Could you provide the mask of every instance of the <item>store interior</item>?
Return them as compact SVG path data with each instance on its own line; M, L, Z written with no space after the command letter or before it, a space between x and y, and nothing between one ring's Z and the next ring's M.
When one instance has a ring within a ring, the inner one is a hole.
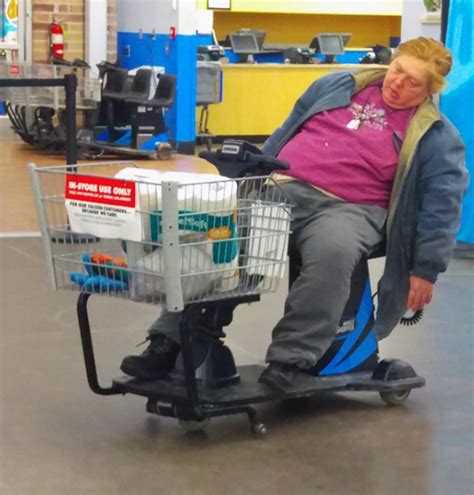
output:
M466 147L466 168L474 174L474 129L472 122L474 83L474 7L463 0L320 1L172 0L1 0L0 59L0 492L10 495L71 495L172 494L346 494L467 495L472 493L474 465L474 191L471 184L464 198L462 217L453 258L436 283L435 296L418 324L398 327L390 337L379 342L377 357L408 362L423 380L398 407L387 405L375 388L327 387L318 393L292 400L264 399L253 404L260 423L253 422L246 409L213 414L223 403L206 405L210 423L175 417L192 394L173 403L167 415L168 400L130 388L101 394L91 384L95 378L105 390L120 376L123 356L144 351L139 345L167 299L171 306L175 291L161 299L106 293L92 290L89 307L93 367L80 328L82 288L59 281L55 252L64 260L110 244L99 244L96 231L81 231L75 241L65 205L71 199L63 188L70 174L97 174L96 170L136 167L143 173L219 174L219 168L205 157L219 155L226 143L244 140L255 153L285 120L299 97L312 82L333 73L384 69L399 43L422 35L441 41L452 51L455 62L445 91L435 103L457 128ZM260 296L236 307L224 338L238 366L265 365L265 353L284 308L290 273L286 265L282 279ZM385 257L368 260L371 293L375 293L385 265ZM67 226L53 228L58 203ZM73 97L66 96L66 78L74 81ZM49 178L57 178L60 189L49 188ZM123 248L136 239L123 237L118 246ZM54 228L64 237L53 240Z

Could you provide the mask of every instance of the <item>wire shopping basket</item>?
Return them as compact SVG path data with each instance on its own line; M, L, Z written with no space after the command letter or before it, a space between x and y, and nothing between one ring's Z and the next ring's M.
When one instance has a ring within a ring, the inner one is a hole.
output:
M287 247L291 216L292 203L269 177L250 177L231 179L216 175L166 172L137 167L133 162L111 162L69 166L41 167L29 164L50 279L56 289L83 291L153 304L164 304L169 311L181 311L186 304L275 291L283 275L287 259Z

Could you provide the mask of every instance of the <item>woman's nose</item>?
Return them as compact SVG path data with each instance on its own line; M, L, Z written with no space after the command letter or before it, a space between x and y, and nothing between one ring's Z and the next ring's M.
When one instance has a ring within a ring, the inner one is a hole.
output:
M395 83L395 85L399 87L403 85L404 78L403 75L400 75L396 77L393 82Z

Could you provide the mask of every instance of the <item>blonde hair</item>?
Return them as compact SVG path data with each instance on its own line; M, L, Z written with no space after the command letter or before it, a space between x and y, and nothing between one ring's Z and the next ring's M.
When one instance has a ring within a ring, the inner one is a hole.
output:
M450 51L441 43L431 38L420 37L410 40L399 45L392 59L393 60L402 55L408 55L414 57L427 63L430 77L430 93L437 93L442 91L446 84L445 76L450 72L453 61Z

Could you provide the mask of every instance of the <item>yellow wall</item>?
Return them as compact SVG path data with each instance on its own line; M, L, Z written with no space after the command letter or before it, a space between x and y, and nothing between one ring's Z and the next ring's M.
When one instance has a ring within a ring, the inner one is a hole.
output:
M224 136L260 136L269 135L282 124L294 105L297 99L313 81L332 71L349 70L365 70L375 67L370 65L321 64L317 65L271 64L223 64L223 103L209 106L209 129L212 134ZM374 66L380 70L382 66Z
M388 46L390 36L400 36L401 16L371 16L337 15L293 14L286 14L244 13L224 11L214 11L214 27L218 40L224 40L227 33L235 31L240 28L264 29L267 33L265 43L282 43L309 44L313 37L319 32L352 32L352 37L347 46L352 47L365 47L377 44Z

